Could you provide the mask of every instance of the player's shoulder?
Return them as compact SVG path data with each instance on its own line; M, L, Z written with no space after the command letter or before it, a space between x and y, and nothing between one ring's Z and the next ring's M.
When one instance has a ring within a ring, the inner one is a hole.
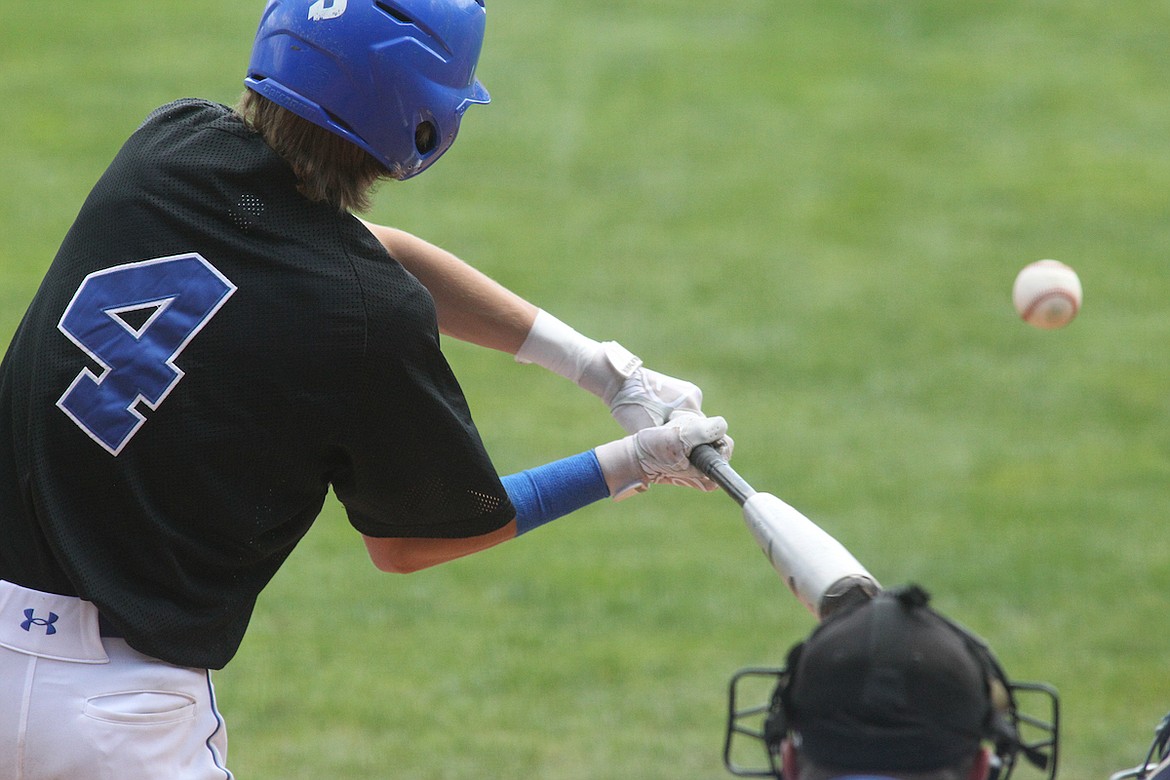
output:
M181 98L160 106L149 113L140 124L139 129L175 124L189 125L195 123L211 124L233 116L232 110L227 106L208 100L196 98Z

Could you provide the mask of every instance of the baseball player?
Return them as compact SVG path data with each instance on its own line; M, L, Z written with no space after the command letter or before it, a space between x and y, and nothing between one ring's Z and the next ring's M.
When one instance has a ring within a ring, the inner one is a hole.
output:
M315 519L332 488L379 569L407 573L504 542L604 497L623 497L659 482L713 488L688 462L689 449L703 442L731 451L723 418L703 416L697 386L650 370L617 343L592 341L433 245L396 229L364 223L355 217L376 180L417 176L451 146L466 108L490 99L475 75L484 27L484 9L478 0L270 0L260 22L242 100L237 108L184 99L155 110L124 145L87 198L19 327L0 371L0 779L227 778L225 728L215 706L209 671L224 667L236 652L259 593ZM600 397L630 434L577 455L501 478L492 465L440 346L440 331L548 368Z
M1040 769L1048 780L1055 778L1059 741L1058 694L1045 684L1012 682L984 641L929 607L929 593L913 584L877 593L871 600L860 599L839 608L789 651L785 669L742 669L733 680L724 762L732 774L785 780L1008 780L1017 764ZM736 702L741 680L760 675L777 680L768 706L743 707ZM737 734L763 744L765 766L743 767L731 757ZM1036 710L1024 713L1019 702L1025 695ZM762 728L748 726L752 718L764 714Z

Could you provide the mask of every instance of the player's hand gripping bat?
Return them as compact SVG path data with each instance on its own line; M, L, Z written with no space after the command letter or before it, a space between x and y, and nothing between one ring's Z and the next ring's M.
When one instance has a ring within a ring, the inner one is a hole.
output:
M774 568L794 594L818 619L822 620L841 606L870 598L880 590L878 582L842 544L798 511L770 493L756 492L712 446L704 444L693 448L690 461L742 507L745 523Z

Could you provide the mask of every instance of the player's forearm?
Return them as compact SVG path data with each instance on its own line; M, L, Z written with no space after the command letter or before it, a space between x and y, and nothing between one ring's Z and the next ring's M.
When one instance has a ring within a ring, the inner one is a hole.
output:
M537 313L536 307L449 252L404 231L389 227L365 223L391 255L427 287L436 303L440 328L443 333L464 341L515 354L527 336Z
M397 573L410 573L483 550L526 533L608 497L621 498L644 489L654 482L714 489L687 460L694 446L724 441L727 427L723 418L705 418L698 415L683 415L663 426L650 428L590 450L503 477L501 481L517 516L497 531L479 536L452 539L363 537L373 563L380 570Z
M514 520L501 528L487 534L471 537L447 539L413 538L378 538L362 536L373 564L380 570L393 573L410 573L434 566L490 548L516 536L516 521Z
M410 573L477 552L513 538L609 496L615 479L604 471L592 450L503 477L503 485L516 511L516 518L497 531L481 536L448 539L363 537L373 563L381 570L394 573Z

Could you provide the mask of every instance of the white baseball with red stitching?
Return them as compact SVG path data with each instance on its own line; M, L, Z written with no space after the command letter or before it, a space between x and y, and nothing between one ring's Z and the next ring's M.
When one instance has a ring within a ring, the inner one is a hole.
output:
M1017 274L1012 293L1013 303L1020 316L1032 326L1043 329L1056 329L1066 326L1076 317L1081 307L1083 295L1081 282L1076 272L1066 264L1052 259L1045 259L1027 265Z

